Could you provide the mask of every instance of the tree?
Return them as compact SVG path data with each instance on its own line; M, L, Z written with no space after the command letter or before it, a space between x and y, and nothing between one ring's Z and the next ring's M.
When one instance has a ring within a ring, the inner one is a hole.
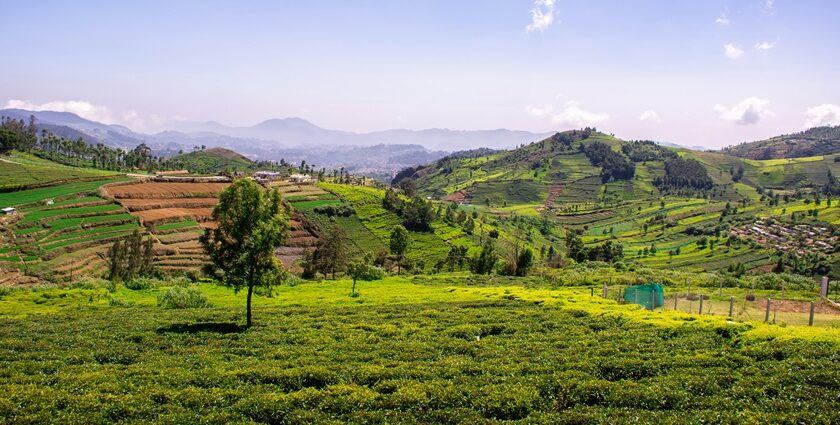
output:
M211 260L211 268L222 280L223 284L233 287L237 292L244 287L247 288L247 310L246 321L249 328L252 324L252 313L251 302L254 288L258 286L270 287L282 281L285 277L285 271L281 263L274 254L275 249L283 243L288 231L288 220L282 213L280 193L274 190L266 194L259 184L249 179L240 179L233 183L220 194L219 202L213 210L212 217L218 223L218 227L207 232L200 239Z
M345 233L339 226L334 226L327 231L323 240L318 249L319 253L317 258L318 268L324 275L331 274L333 280L335 279L336 273L344 270L347 265L348 258L347 257L346 247L344 243Z
M473 273L480 274L490 274L495 268L498 258L496 252L495 244L492 239L488 239L484 244L479 255L472 260L471 265Z
M397 225L390 234L390 245L389 245L391 253L397 257L398 274L400 274L402 262L411 242L408 231L402 225Z
M353 282L351 293L351 295L355 295L356 293L355 289L357 280L368 281L379 280L385 275L382 269L371 264L369 258L365 258L363 261L351 261L347 269L348 275L352 278Z
M534 260L534 255L531 249L526 247L525 249L521 251L517 259L516 268L516 276L526 276L533 264Z

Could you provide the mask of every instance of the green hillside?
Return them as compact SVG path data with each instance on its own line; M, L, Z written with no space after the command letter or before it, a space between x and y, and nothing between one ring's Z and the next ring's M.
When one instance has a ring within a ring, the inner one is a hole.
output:
M0 191L6 191L45 186L62 182L69 182L100 179L104 177L117 175L117 172L69 166L60 164L26 153L14 151L4 155L0 155Z
M171 161L192 173L203 174L217 174L221 172L236 171L248 171L253 169L254 162L242 155L229 149L221 148L216 147L204 150L199 150L174 156Z
M779 136L764 140L740 144L723 149L723 153L743 158L759 160L810 157L833 154L840 151L840 126L834 127L818 127L797 133Z
M627 142L602 133L586 130L562 133L512 150L468 158L448 157L400 176L411 179L423 194L445 202L452 200L469 204L483 215L501 222L535 218L549 221L566 232L579 232L586 247L595 247L611 241L622 246L625 260L658 267L673 267L692 270L748 269L775 264L784 253L786 261L797 254L785 254L787 248L768 242L764 236L750 233L751 224L767 217L775 217L789 226L832 227L840 222L836 204L824 199L836 196L836 176L840 171L835 154L792 159L766 160L745 159L719 152L704 152L658 146L650 142ZM824 273L836 263L833 252L815 252L808 267L815 273ZM825 234L825 243L834 245L833 235ZM628 161L634 170L626 171ZM531 243L535 249L541 249L538 243Z

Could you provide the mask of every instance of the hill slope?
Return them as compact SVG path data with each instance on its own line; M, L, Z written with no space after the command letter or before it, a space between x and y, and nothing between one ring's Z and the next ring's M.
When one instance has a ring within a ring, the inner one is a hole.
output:
M760 160L805 157L840 153L840 126L834 127L817 127L802 132L774 137L769 139L736 145L723 149L724 153L744 158Z
M242 155L231 150L219 147L191 152L175 156L172 159L183 165L183 168L193 173L206 174L215 174L227 171L246 171L251 169L255 162Z

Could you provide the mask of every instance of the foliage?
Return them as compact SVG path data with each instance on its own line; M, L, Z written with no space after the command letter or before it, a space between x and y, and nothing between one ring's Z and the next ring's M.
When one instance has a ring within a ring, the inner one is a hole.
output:
M218 222L218 227L202 235L201 242L208 253L216 273L221 272L221 278L224 283L237 289L247 288L247 326L252 326L251 300L254 288L258 286L267 287L280 283L284 278L285 274L282 264L273 251L282 244L288 231L288 220L281 214L282 208L280 194L275 189L266 195L261 187L251 179L239 179L221 193L218 204L213 211L213 219Z
M654 185L663 189L670 188L681 188L710 189L714 184L709 176L705 167L698 161L692 158L686 159L676 156L665 161L665 174L664 178L658 178L654 181Z
M159 307L171 309L202 308L210 307L212 305L206 295L194 286L175 286L158 296L157 303Z
M352 278L353 284L351 291L352 294L356 294L355 288L357 280L366 281L373 281L381 279L384 277L384 271L380 268L370 264L370 260L366 258L367 259L353 261L348 265L347 274Z
M595 142L587 145L582 149L593 165L602 167L601 176L603 182L608 182L612 180L628 180L633 178L635 174L635 166L623 155L612 150L610 146L601 142Z
M325 215L331 217L348 217L352 216L355 212L351 205L343 204L329 204L316 207L312 210L316 213Z
M622 144L622 151L632 162L641 162L662 160L676 156L674 152L652 141L632 141L627 143Z
M151 237L147 238L143 241L142 236L136 228L131 235L122 240L115 240L108 252L109 264L110 270L109 275L109 279L117 281L127 282L133 280L138 277L150 277L154 272L154 260L153 241Z
M107 295L90 307L95 290L26 291L5 296L0 304L7 305L20 298L59 294L47 302L72 302L74 307L32 318L5 318L0 331L2 368L0 422L31 423L195 422L195 418L221 423L497 423L508 420L520 423L833 423L840 421L834 397L839 389L837 330L783 327L753 323L727 323L727 318L644 311L591 296L581 288L552 291L521 286L539 279L433 276L410 280L397 278L372 284L362 297L350 298L334 282L283 287L283 297L262 298L266 325L244 331L229 320L239 310L227 288L193 287L213 293L214 309L163 309L128 296L141 294L132 290L113 295L134 307L109 307Z
M472 259L470 263L472 272L476 274L491 274L495 269L498 259L498 255L496 251L496 245L493 239L488 238L485 242L479 254Z
M407 230L401 226L395 226L390 235L389 243L390 253L397 256L398 274L404 258L410 246L411 241Z

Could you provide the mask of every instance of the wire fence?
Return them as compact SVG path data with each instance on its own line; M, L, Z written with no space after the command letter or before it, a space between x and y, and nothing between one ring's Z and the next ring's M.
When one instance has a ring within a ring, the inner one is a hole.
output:
M664 297L633 290L627 291L628 286L607 286L605 295L604 288L591 288L591 295L604 297L625 304L638 304L647 309L653 303L655 311L676 311L689 314L723 316L738 321L758 321L770 323L793 325L840 327L840 308L830 300L817 298L795 298L781 293L760 295L747 291L728 288L713 289L709 288L685 289L677 290L665 288ZM651 299L635 299L646 296Z

